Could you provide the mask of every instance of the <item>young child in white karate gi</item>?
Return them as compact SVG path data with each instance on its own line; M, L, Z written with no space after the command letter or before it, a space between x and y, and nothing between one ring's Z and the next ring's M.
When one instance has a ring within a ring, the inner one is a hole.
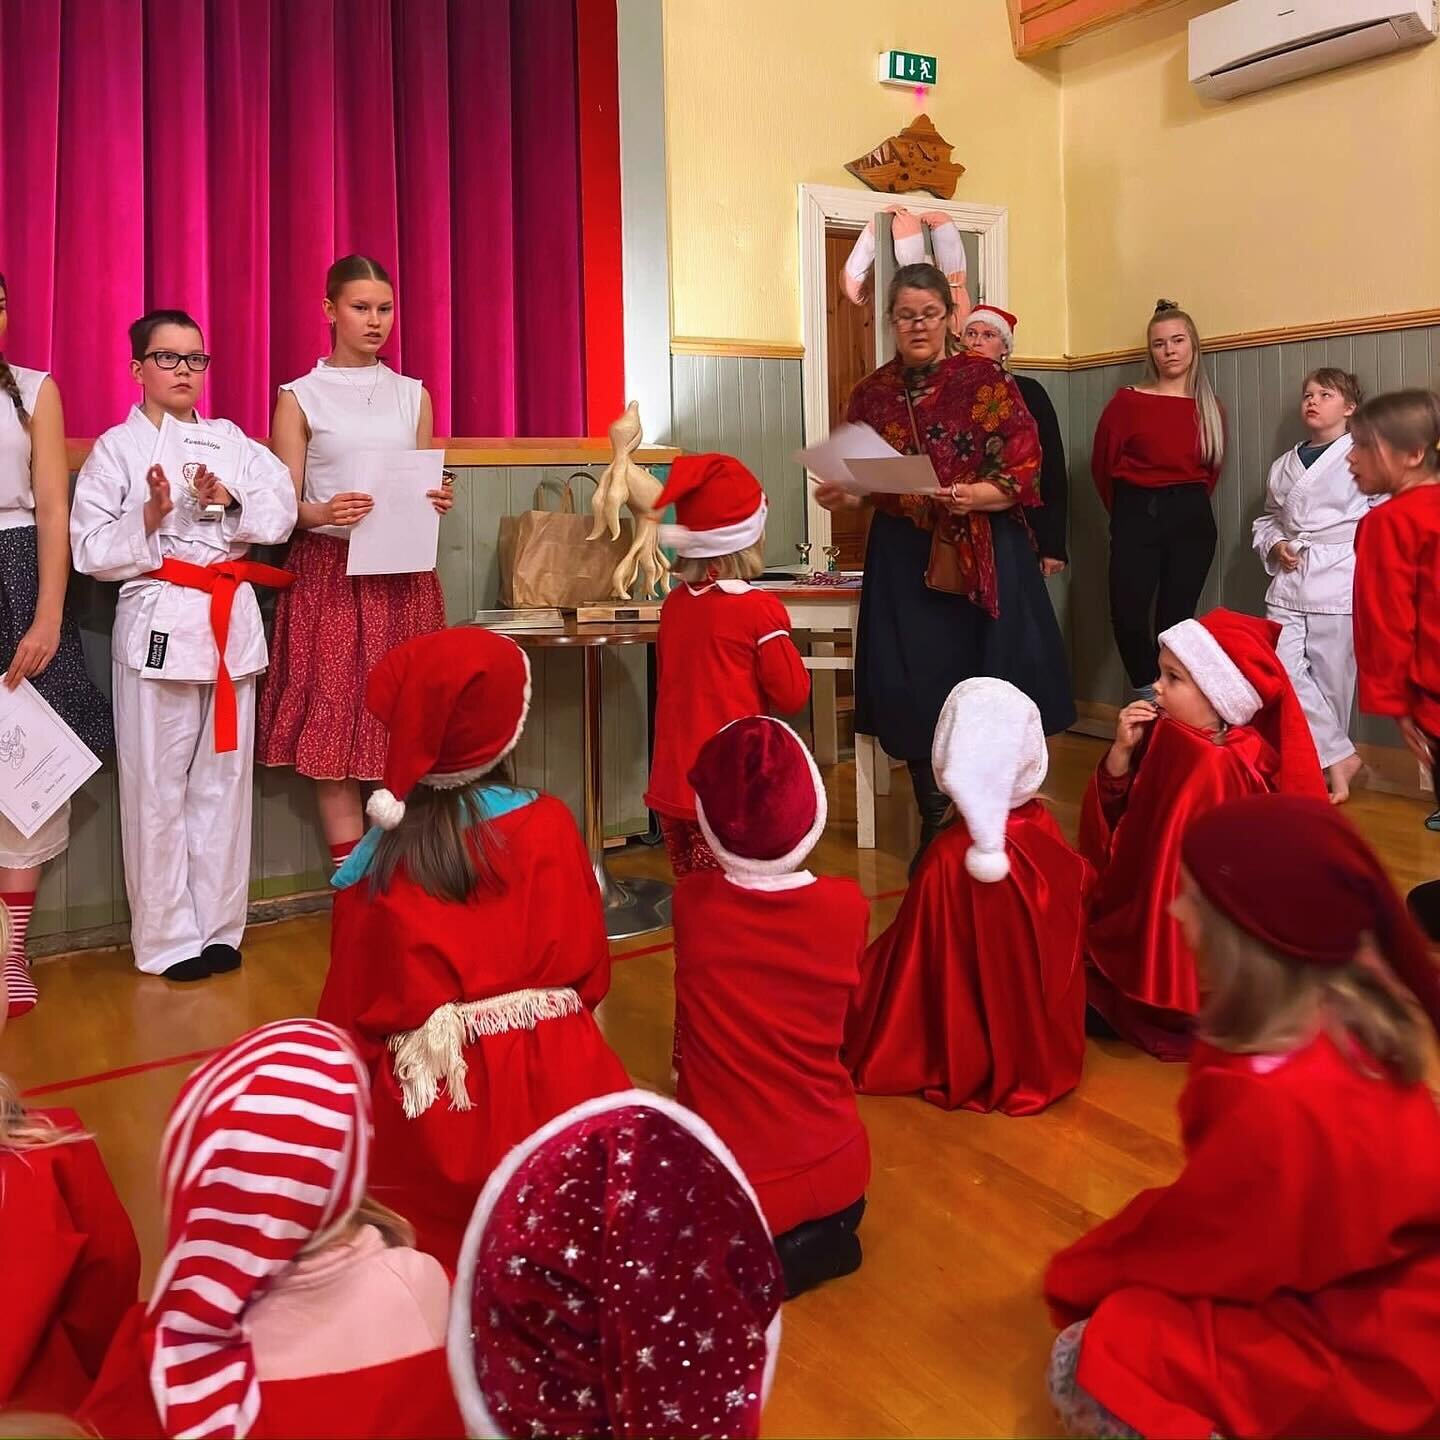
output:
M1306 714L1333 803L1345 803L1362 762L1348 733L1356 680L1351 611L1356 529L1372 503L1358 490L1346 461L1351 445L1347 423L1364 396L1355 375L1328 366L1311 372L1304 381L1300 412L1308 437L1276 460L1270 469L1265 510L1253 526L1253 545L1272 580L1266 597L1268 618L1282 626L1278 650Z
M112 674L125 874L135 963L141 971L181 982L238 968L248 896L256 676L267 666L266 642L252 583L284 587L289 573L245 559L249 545L283 542L296 522L296 496L286 466L229 421L203 419L196 412L210 359L198 324L181 310L151 311L130 328L133 375L142 395L125 420L99 437L78 476L69 528L76 570L121 585L112 636ZM185 427L192 449L206 448L193 427L215 438L216 472L198 462L170 475L155 460L165 417Z

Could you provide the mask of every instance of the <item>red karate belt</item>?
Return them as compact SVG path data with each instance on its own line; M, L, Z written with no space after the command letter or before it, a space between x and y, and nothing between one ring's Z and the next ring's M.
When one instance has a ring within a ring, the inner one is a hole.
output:
M210 593L210 621L218 657L214 717L214 736L216 753L236 751L238 742L235 688L226 664L226 652L233 600L240 584L249 583L283 590L293 584L296 577L289 571L246 559L220 561L208 566L202 566L167 556L158 569L148 572L146 578L160 579L182 587Z

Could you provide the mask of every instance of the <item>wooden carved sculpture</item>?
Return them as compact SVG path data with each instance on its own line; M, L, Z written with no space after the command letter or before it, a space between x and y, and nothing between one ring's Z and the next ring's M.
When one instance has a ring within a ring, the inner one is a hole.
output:
M843 168L872 189L888 193L904 193L926 189L938 198L953 199L957 183L966 168L950 159L954 148L938 133L927 114L922 114L903 130L884 141L867 155L849 163Z
M663 486L650 472L629 458L642 440L642 426L635 400L608 428L613 458L602 473L591 503L595 522L589 538L593 540L607 534L612 540L620 537L620 507L628 506L634 522L634 541L612 574L611 595L620 600L661 598L670 588L670 564L658 545L658 521L651 512ZM641 594L631 595L638 579Z

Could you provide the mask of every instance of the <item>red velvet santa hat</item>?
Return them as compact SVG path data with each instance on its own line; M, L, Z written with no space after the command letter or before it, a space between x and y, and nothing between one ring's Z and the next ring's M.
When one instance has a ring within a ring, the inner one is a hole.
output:
M659 542L685 558L710 558L735 554L755 544L764 533L768 503L757 479L744 465L729 455L711 453L679 456L671 465L668 480L653 507L657 514L673 503L677 513L677 524L659 526Z
M1160 634L1158 642L1181 662L1224 722L1233 726L1254 725L1280 758L1277 788L1283 793L1324 797L1327 793L1311 733L1291 681L1275 650L1281 628L1273 622L1218 608L1198 620L1186 620Z
M815 761L797 734L784 722L767 716L750 716L727 724L702 747L688 778L695 792L697 821L705 839L727 873L747 877L772 877L792 873L804 862L823 832L827 816L826 793Z
M1014 333L1019 321L1014 314L992 305L982 304L972 309L966 319L966 325L981 321L999 331L1005 337L1007 355L1014 347Z
M633 1089L588 1101L551 1121L511 1151L486 1181L463 1242L451 1308L447 1355L457 1398L470 1435L756 1436L778 1356L783 1286L777 1254L753 1189L730 1152L701 1118L673 1101Z
M972 842L964 861L971 877L990 884L1004 879L1011 871L1005 844L1008 812L1029 802L1038 792L1048 772L1048 754L1040 711L1026 695L1008 682L992 677L976 677L956 685L942 707L932 745L932 765L938 786L953 800L965 822Z
M459 626L413 638L389 651L371 673L366 688L366 705L390 730L383 785L370 796L366 812L382 829L395 829L405 814L404 799L418 782L440 789L458 788L483 776L514 750L523 730L531 699L531 670L525 653L511 638L479 626Z
M1350 823L1327 801L1303 796L1257 795L1226 802L1189 823L1182 841L1182 862L1213 907L1272 951L1320 968L1337 969L1354 962L1362 937L1373 936L1390 968L1412 992L1440 1034L1440 975L1421 936L1378 858Z

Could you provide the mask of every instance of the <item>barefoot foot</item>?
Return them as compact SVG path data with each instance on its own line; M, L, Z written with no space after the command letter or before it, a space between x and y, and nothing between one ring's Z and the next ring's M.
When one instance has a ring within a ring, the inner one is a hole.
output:
M1351 784L1364 768L1364 763L1357 753L1352 754L1330 766L1326 772L1332 806L1342 804L1349 800Z

